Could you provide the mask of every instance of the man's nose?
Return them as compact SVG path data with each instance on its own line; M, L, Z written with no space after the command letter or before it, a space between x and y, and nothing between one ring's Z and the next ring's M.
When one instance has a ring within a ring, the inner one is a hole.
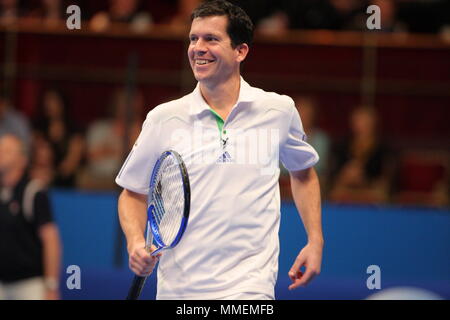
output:
M205 41L201 40L203 39L198 39L195 44L194 48L194 52L198 54L200 54L206 52L207 49Z

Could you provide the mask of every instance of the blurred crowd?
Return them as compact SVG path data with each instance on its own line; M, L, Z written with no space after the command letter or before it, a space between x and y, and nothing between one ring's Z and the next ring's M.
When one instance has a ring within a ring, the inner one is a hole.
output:
M116 90L110 100L110 107L106 117L93 122L85 129L77 125L71 113L72 109L68 100L59 88L49 88L43 91L39 103L39 107L32 119L28 119L15 110L6 96L0 96L0 136L9 133L19 137L25 144L30 155L29 164L30 177L43 181L46 185L59 188L77 188L95 190L111 190L115 188L114 178L123 162L125 155L129 152L139 133L144 119L144 100L141 92L135 92L131 98L127 96L124 89ZM129 100L132 108L127 108Z
M366 21L369 15L366 11L369 5L377 5L381 12L381 31L388 32L441 33L448 33L450 26L450 2L445 0L281 0L277 1L269 0L229 0L245 9L254 22L258 33L279 35L288 30L304 29L357 30L367 30ZM81 0L76 1L56 0L0 0L0 25L13 24L20 20L37 23L51 27L63 24L68 16L66 9L69 5L76 4L81 8L81 18L90 30L98 32L109 30L116 25L124 25L136 32L145 32L149 30L155 25L161 24L171 26L175 28L185 28L189 25L190 13L202 0L112 0L93 1Z
M300 113L307 140L316 150L320 157L320 161L315 167L320 179L322 191L322 197L326 200L337 203L385 204L389 203L429 205L434 206L449 206L449 175L450 169L448 153L442 149L434 152L395 150L381 133L378 114L376 108L362 105L355 106L348 116L347 134L341 139L334 139L323 129L319 126L320 106L314 97L304 96L297 96L295 101ZM282 197L286 199L291 197L289 176L287 171L282 167L280 182Z
M6 95L0 95L0 134L10 132L21 138L30 151L29 169L32 176L51 186L59 188L77 188L91 190L115 190L114 178L139 132L147 110L142 92L138 90L131 96L123 89L118 88L110 98L108 116L92 123L86 128L79 127L70 113L73 109L63 91L57 88L46 88L40 97L38 110L30 120L17 113ZM339 202L369 202L376 203L399 202L416 202L438 205L448 205L448 162L445 157L415 154L402 157L389 149L379 132L376 109L357 105L349 116L348 135L343 141L334 141L319 125L320 107L314 97L301 96L296 100L309 141L317 150L321 158L317 170L321 178L324 198ZM257 33L280 34L290 29L364 30L367 16L366 8L373 3L381 8L382 31L391 32L401 31L442 33L450 27L449 1L389 0L230 0L245 9L254 21ZM94 31L103 32L117 25L129 27L136 32L144 32L157 23L183 28L189 25L190 12L202 0L127 0L81 1L45 0L38 1L0 0L0 25L14 24L20 19L50 26L65 23L66 9L69 4L79 4L84 25ZM284 197L289 197L289 180L285 171L281 178L281 186ZM411 171L424 172L423 178L411 179Z
M125 158L139 134L145 115L148 111L142 91L137 89L132 95L122 88L116 88L109 101L108 114L103 118L93 121L84 129L77 125L75 119L70 113L73 109L62 91L56 88L47 88L42 94L37 112L30 120L15 111L6 96L0 96L0 135L11 133L22 139L30 151L29 169L31 177L44 182L50 187L63 188L75 188L83 190L115 190L116 186L114 180ZM323 199L335 202L346 203L418 203L436 206L448 206L448 189L449 167L447 158L428 154L402 154L391 148L380 133L376 109L365 106L356 106L348 116L348 131L344 139L334 139L318 125L321 113L320 106L315 98L310 96L297 96L295 99L309 143L316 149L321 159L316 167L321 183ZM289 175L282 169L280 180L281 191L284 198L290 198Z

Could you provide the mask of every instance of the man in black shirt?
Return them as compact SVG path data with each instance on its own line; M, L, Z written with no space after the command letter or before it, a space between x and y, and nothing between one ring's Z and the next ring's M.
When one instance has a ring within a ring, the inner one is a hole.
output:
M58 285L59 281L60 257L60 242L57 228L53 221L49 200L45 190L39 181L30 179L27 174L27 167L28 161L26 149L23 143L17 136L7 134L0 137L0 299L15 299L19 300L30 299L36 300L41 299L59 299Z

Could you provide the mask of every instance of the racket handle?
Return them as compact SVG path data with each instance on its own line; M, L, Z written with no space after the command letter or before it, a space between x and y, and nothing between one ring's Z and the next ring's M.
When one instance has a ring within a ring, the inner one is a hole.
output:
M139 276L136 275L133 280L132 284L129 290L126 300L135 300L139 299L139 297L145 284L147 277L143 277ZM146 250L150 252L152 243L153 241L153 235L150 228L150 224L151 223L147 222L146 237L146 247L145 245Z
M138 300L146 281L147 277L145 277L135 276L127 296L126 299L127 300Z
M151 247L153 242L153 235L151 231L150 224L150 222L147 222L146 237L146 248L149 253L151 251Z
M160 251L164 250L164 247L159 247L151 253L151 256L156 256Z

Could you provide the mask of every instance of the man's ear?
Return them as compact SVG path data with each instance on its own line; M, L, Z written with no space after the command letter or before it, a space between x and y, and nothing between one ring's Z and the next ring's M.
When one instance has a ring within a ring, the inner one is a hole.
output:
M237 53L237 61L240 62L244 61L249 51L249 46L245 43L241 43L243 44L238 45L235 49Z

